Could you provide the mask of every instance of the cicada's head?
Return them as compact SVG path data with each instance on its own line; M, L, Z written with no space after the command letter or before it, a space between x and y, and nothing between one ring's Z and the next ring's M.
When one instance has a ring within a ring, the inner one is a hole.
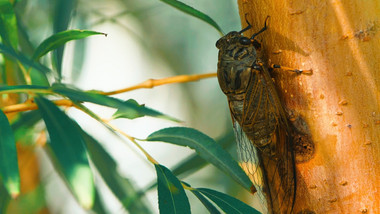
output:
M253 41L249 38L243 36L240 32L232 31L221 38L216 42L216 46L219 50L218 69L217 73L220 86L222 90L226 95L232 93L237 94L244 93L247 89L250 78L252 74L251 68L255 64L257 57L256 48Z
M249 38L241 34L251 28L251 24L247 21L248 26L240 31L239 32L233 31L220 38L216 43L216 47L219 49L217 74L219 83L222 90L225 94L240 94L245 93L248 88L249 82L251 78L258 70L253 67L257 64L257 51L260 47L260 43L255 40L255 37L267 29L267 23L269 16L268 16L265 21L264 27L256 33L255 33Z
M221 50L224 49L228 48L229 46L242 47L256 46L257 41L244 36L239 32L233 31L227 34L219 39L216 43L216 47Z

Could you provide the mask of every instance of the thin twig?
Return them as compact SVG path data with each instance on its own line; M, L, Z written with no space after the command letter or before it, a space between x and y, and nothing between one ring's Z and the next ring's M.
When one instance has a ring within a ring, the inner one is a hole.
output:
M214 77L216 76L216 73L207 73L207 74L187 75L181 75L167 78L157 79L149 79L143 82L133 86L126 88L108 92L101 92L101 94L106 95L113 95L122 93L138 89L147 88L151 88L162 85L166 84L181 83L195 81L202 79Z
M133 137L127 134L115 126L111 124L107 121L104 121L105 125L106 124L115 131L119 133L125 137L127 138L140 149L149 161L154 164L157 165L159 164L151 155L136 142L136 138Z
M13 105L7 106L5 106L2 110L5 114L9 113L20 112L39 109L38 108L37 104L33 102L27 101L28 102ZM54 104L58 106L65 106L70 107L75 106L72 101L65 99L61 99L63 100L59 100L53 101Z

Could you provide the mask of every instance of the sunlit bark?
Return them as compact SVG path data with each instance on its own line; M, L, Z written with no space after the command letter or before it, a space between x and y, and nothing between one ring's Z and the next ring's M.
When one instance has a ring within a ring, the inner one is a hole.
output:
M245 16L254 28L246 34L249 35L261 28L266 17L270 15L269 29L258 38L261 42L265 61L269 64L273 63L300 69L313 69L313 75L298 75L294 73L277 69L273 71L275 82L290 118L300 133L297 138L298 148L297 160L302 160L297 163L297 194L295 212L306 211L317 213L380 213L380 50L380 2L375 0L367 1L343 1L333 0L327 1L271 0L238 0L243 27L246 26ZM302 151L303 145L307 151ZM314 147L314 154L310 153Z

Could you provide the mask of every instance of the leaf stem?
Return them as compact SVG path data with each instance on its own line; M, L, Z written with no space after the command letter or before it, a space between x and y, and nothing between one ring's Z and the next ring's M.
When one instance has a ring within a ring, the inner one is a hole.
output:
M136 138L133 137L127 134L118 128L107 121L104 121L105 125L106 124L115 131L119 133L130 140L132 143L136 145L151 163L157 165L159 164L151 155L136 142Z

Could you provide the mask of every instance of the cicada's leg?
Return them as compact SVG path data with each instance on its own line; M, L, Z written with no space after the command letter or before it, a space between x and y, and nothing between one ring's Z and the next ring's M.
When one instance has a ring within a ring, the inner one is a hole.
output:
M270 67L273 69L277 68L278 69L287 70L285 71L290 71L294 72L298 74L310 74L308 75L312 74L313 70L312 72L312 69L305 70L297 69L292 68L288 67L275 64L272 64Z

